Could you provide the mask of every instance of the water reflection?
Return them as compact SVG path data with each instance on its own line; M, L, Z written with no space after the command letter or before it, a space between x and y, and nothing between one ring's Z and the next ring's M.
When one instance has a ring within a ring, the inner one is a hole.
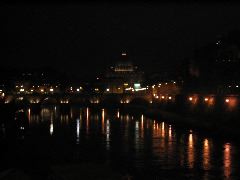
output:
M112 112L107 109L99 109L97 110L89 108L72 108L72 114L61 114L56 107L52 108L43 108L39 114L32 113L32 109L27 109L27 114L30 119L30 125L36 127L40 124L45 124L40 128L46 128L48 136L52 135L51 139L58 141L68 141L72 138L74 144L79 144L78 148L87 148L87 154L91 155L96 153L96 149L92 148L97 144L100 152L105 152L111 156L117 156L110 160L114 163L119 165L119 160L123 161L123 164L137 168L142 168L150 164L151 168L155 168L156 172L161 172L164 170L183 169L190 173L195 172L195 168L199 169L198 175L201 174L201 178L206 179L216 176L221 176L220 179L229 178L239 175L235 165L240 163L239 158L233 159L233 145L229 143L223 143L219 145L225 149L221 150L217 141L218 146L214 144L212 139L199 137L199 135L192 131L179 131L174 125L170 125L165 121L153 120L149 119L143 115L136 117L128 114L124 114L118 109ZM73 149L69 146L70 150L79 152L79 149ZM193 179L197 179L196 175L192 173ZM99 158L104 155L98 153ZM61 147L57 149L61 152ZM65 156L71 156L71 152L69 154ZM132 164L127 163L131 160ZM59 140L59 137L65 137ZM189 177L185 177L184 179L189 179ZM62 154L66 154L63 150Z
M102 121L101 122L102 132L104 135L105 129L105 112L103 108L102 110Z
M203 169L205 170L209 170L211 168L210 163L210 150L209 141L208 139L204 139L203 146Z
M119 118L120 117L120 113L118 108L117 114L117 118Z
M50 128L50 135L53 135L53 121L51 119Z
M224 176L227 178L229 178L231 174L231 145L230 143L226 143L227 144L224 144L223 159L224 168L223 166L224 173Z
M165 125L163 121L161 124L161 135L164 139L165 135Z
M86 111L86 132L88 135L89 131L89 108L87 108Z
M106 122L106 149L109 150L110 148L110 123L108 119Z
M188 164L189 168L193 168L194 166L194 146L193 135L191 131L188 138Z
M172 130L171 125L169 125L168 134L169 141L171 142L172 138Z
M76 139L76 143L79 144L80 130L80 120L78 117L77 121L76 125L77 123L76 130L76 134L77 138Z

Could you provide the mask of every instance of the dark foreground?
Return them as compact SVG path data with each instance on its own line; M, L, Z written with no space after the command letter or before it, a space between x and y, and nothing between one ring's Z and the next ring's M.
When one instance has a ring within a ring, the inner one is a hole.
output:
M232 142L209 136L205 136L187 128L180 128L159 117L152 119L147 118L140 112L133 115L125 110L124 112L118 109L102 109L71 107L69 111L60 111L59 107L53 106L43 108L40 112L34 112L30 109L26 110L29 121L29 129L24 133L19 133L12 136L5 132L4 126L1 126L1 137L0 141L1 145L1 168L0 179L113 179L224 179L239 179L240 175L239 169L240 165L240 146Z

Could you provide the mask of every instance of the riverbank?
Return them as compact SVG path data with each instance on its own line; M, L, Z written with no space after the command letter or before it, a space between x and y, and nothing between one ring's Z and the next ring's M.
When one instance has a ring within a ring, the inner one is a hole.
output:
M239 132L240 123L238 119L238 116L228 116L220 113L215 115L211 114L195 114L181 113L165 111L155 107L150 107L145 110L144 115L150 118L156 119L156 120L160 119L179 127L188 128L199 131L199 132L203 132L206 134L210 134L210 135L228 139L231 139L235 141L239 141L240 130Z

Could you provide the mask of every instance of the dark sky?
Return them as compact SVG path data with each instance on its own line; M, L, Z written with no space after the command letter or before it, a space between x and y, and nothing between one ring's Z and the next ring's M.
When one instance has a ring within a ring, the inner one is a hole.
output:
M213 2L209 3L139 3L135 2L129 3L113 3L104 2L100 3L86 3L56 4L52 3L32 4L25 3L19 4L4 4L0 9L7 21L3 28L7 37L7 43L4 50L7 54L7 58L2 65L18 67L28 66L30 67L47 65L68 72L72 72L78 75L84 75L88 76L93 73L100 72L109 66L117 60L122 50L126 50L134 63L138 65L147 72L159 70L166 66L174 65L183 58L190 55L195 48L202 46L208 42L214 41L217 35L236 29L240 29L240 4L230 4Z

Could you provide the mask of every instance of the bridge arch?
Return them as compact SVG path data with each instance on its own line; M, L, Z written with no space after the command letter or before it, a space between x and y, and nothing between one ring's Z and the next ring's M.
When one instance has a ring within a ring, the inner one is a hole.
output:
M44 97L46 98L42 98L40 101L41 104L45 105L49 105L58 104L59 102L60 101L56 98L52 97Z
M129 103L133 105L135 105L146 106L150 104L149 100L147 98L139 97L134 97L136 98L132 98Z

